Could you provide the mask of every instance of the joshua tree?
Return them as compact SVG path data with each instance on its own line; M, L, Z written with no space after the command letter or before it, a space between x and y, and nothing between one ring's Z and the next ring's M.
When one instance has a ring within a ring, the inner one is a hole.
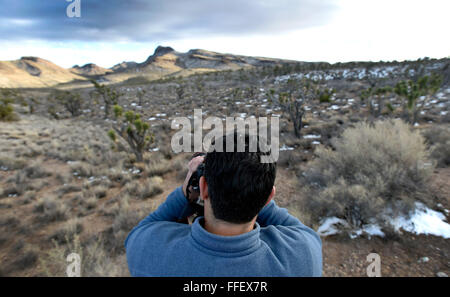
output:
M139 88L138 92L137 93L139 107L140 106L142 107L143 105L146 92L145 90Z
M120 93L115 90L108 87L103 84L98 84L95 80L91 80L91 81L94 85L95 89L94 96L99 96L102 98L104 105L105 114L104 119L108 118L110 111L111 106L115 105L118 103L118 99L121 95Z
M404 115L407 121L413 124L417 121L419 113L423 108L428 100L438 91L442 83L442 76L435 74L430 75L432 76L424 76L420 78L415 82L411 80L407 81L402 81L396 84L394 89L395 93L404 99L404 106L403 104ZM422 97L423 97L423 100L417 100Z
M184 98L185 92L184 86L182 85L177 85L176 89L175 89L178 101L180 101Z
M123 108L115 104L113 109L116 121L112 128L108 133L109 136L115 144L117 141L116 133L122 137L126 141L136 157L136 161L141 162L143 161L143 154L150 146L154 141L154 134L149 131L149 124L142 121L140 114L130 111L123 112Z
M388 109L392 111L392 105L389 103L385 105L385 100L387 95L392 92L392 88L388 86L382 87L376 88L370 87L361 93L360 97L362 101L366 101L369 108L369 113L375 117L380 116L385 106L386 105ZM377 104L377 108L375 108L374 99Z
M81 115L82 108L83 104L83 100L80 94L78 93L66 91L57 91L54 98L55 98L58 103L62 104L67 111L74 117Z
M306 79L301 80L289 79L282 88L282 92L275 94L275 90L271 89L268 94L270 103L280 106L283 111L288 114L293 124L295 136L299 138L301 137L301 130L303 127L303 122L302 122L305 111L304 107L305 103L309 102L317 95L317 85L310 80Z

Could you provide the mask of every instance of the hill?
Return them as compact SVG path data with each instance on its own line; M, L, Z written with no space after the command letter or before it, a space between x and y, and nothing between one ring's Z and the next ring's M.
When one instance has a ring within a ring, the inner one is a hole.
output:
M137 77L149 80L160 79L169 76L185 76L198 73L227 70L233 70L270 65L279 65L294 61L219 53L200 49L194 49L184 53L176 51L170 47L158 46L153 54L142 63L132 62L122 62L108 69L103 68L93 63L87 64L81 67L77 65L69 69L65 69L49 61L36 57L25 57L15 61L0 61L0 87L17 88L30 88L53 87L59 84L65 84L70 87L81 87L89 85L89 80L93 77L105 83L117 83Z
M87 79L83 77L42 58L34 57L22 57L22 59L10 61L0 61L0 87L14 88L31 87L37 87L35 88L53 86L60 83L64 83L75 80L83 80Z

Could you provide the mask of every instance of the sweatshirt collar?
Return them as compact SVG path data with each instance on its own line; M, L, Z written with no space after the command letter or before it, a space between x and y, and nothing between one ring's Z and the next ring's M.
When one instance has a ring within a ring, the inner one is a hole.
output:
M260 227L258 223L255 223L255 227L252 231L235 236L223 236L214 234L209 232L202 226L202 222L204 222L204 217L198 217L192 224L191 234L194 244L199 248L206 251L223 254L222 256L240 254L247 254L252 252L260 246Z

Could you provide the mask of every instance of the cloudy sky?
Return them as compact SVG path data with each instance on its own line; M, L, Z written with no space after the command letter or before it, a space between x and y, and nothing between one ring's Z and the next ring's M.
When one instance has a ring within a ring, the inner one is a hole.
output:
M93 62L106 68L123 61L143 62L153 52L157 45L171 46L175 49L182 52L195 48L238 54L290 59L304 61L326 61L330 62L371 60L376 61L416 59L425 56L439 58L450 56L450 39L448 33L450 26L450 1L445 0L255 0L72 0L0 0L0 60L11 60L30 55L42 57L64 67ZM80 1L81 17L67 17L67 7L74 1Z

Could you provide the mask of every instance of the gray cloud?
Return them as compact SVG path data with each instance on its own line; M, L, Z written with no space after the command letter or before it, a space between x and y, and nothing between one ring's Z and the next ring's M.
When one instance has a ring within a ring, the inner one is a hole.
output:
M270 34L325 24L335 11L335 7L331 0L210 0L81 0L81 18L67 18L66 13L66 7L70 4L64 0L0 0L0 40L32 39L59 40L108 41L127 39L137 41L149 41L168 40L189 37L201 37L217 35L232 36L250 34Z

